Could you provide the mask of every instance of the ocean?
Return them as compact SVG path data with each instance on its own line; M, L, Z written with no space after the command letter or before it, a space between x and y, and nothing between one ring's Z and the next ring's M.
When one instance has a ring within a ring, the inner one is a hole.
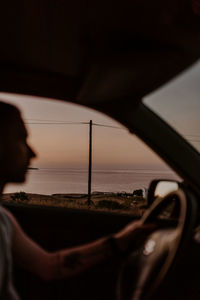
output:
M8 184L4 192L7 193L23 191L29 193L35 193L48 195L62 193L87 193L88 189L88 170L84 169L40 168L42 169L33 169L29 170L25 184ZM92 192L125 192L132 193L136 189L147 189L152 179L179 179L171 170L160 170L136 169L132 170L126 169L108 169L110 170L101 169L97 170L93 170L92 177Z

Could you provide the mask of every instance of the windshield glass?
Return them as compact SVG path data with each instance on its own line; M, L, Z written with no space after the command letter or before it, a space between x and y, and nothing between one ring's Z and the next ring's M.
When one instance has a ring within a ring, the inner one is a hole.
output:
M146 209L148 188L152 180L163 178L177 180L181 179L159 157L138 138L119 123L101 113L85 107L62 101L53 100L30 96L0 93L0 99L17 106L20 110L28 131L28 143L37 154L29 166L25 182L12 182L6 186L0 201L22 205L58 206L66 208L108 211L119 213L129 213L140 217ZM16 125L13 121L11 129Z
M155 112L168 123L179 133L191 144L196 148L196 150L200 151L200 120L199 116L200 108L200 80L199 82L200 74L200 61L197 64L186 71L166 85L160 89L150 95L144 99L144 103L152 110Z

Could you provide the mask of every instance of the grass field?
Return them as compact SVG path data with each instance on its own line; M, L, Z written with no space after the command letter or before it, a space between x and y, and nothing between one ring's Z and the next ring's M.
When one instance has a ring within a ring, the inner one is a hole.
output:
M62 207L80 209L84 209L97 210L117 212L134 214L135 215L141 216L143 213L147 204L145 199L141 196L131 195L133 194L107 193L95 193L91 195L91 201L89 206L88 203L88 198L87 194L62 194L44 195L20 192L18 193L11 193L3 194L0 198L1 202L25 204L32 205L47 206Z

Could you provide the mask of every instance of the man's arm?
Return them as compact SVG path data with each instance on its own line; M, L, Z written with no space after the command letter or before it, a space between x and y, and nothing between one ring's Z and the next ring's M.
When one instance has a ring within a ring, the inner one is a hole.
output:
M46 251L26 235L26 234L22 229L17 221L11 213L6 210L4 211L9 217L13 226L13 232L12 249L14 261L21 267L37 275L47 281L64 278L72 277L110 258L125 252L129 246L131 241L137 239L137 236L141 234L141 226L140 222L134 222L118 233L112 236L112 238L108 237L102 238L90 243L76 247L65 249L51 253Z

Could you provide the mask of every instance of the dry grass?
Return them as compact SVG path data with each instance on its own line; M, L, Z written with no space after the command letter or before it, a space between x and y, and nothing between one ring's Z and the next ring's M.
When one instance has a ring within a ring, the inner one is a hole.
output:
M91 200L91 204L92 205L88 206L88 200L87 195L81 194L64 194L46 195L26 193L28 199L26 200L18 198L14 199L15 193L7 193L9 194L4 194L0 197L0 201L6 203L15 203L32 205L47 206L71 208L76 209L84 209L106 211L110 211L120 213L126 213L141 216L144 212L146 204L146 200L142 197L126 195L120 195L113 193L105 194L107 193L92 194Z

